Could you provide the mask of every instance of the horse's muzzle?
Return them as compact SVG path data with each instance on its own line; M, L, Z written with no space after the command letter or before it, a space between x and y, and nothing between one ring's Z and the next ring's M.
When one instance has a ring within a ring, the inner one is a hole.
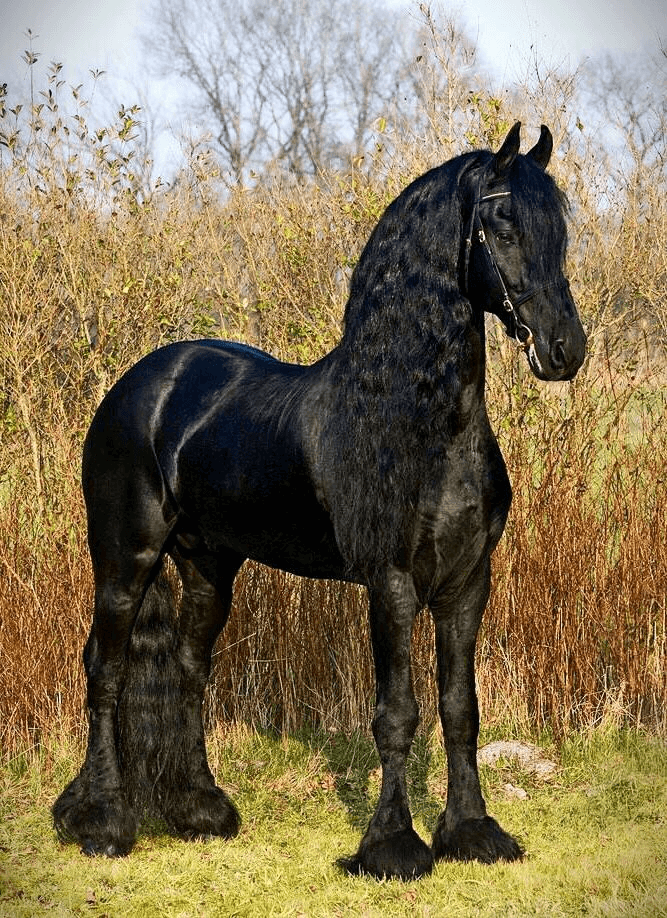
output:
M532 337L526 344L525 349L530 367L534 374L540 379L547 381L565 381L573 379L582 365L585 358L587 337L579 320L576 316L569 325L567 330L561 329L559 335L545 347L538 338Z

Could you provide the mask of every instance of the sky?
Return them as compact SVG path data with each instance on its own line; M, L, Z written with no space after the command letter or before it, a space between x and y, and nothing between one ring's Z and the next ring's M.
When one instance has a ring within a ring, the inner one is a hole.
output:
M502 75L520 67L533 46L540 57L576 66L582 58L602 50L639 50L648 45L657 47L658 35L667 45L667 3L663 0L501 0L495 3L484 0L454 0L443 7L460 14L477 40L479 49L486 63ZM47 61L58 59L74 70L94 68L140 74L144 71L137 34L141 23L146 22L151 0L0 0L0 75L16 68L26 47L25 30L29 28L39 36L34 45ZM408 0L391 0L393 4L417 7Z
M467 0L459 7L473 34L478 36L478 47L486 62L498 73L511 75L514 67L520 69L533 48L539 59L547 63L564 63L574 68L584 59L604 51L619 52L657 49L660 37L667 47L667 2L663 0L500 0L496 3L485 0Z
M139 47L136 38L143 10L148 7L146 0L0 0L0 72L24 73L26 68L20 64L20 55L29 47L25 34L28 29L40 37L32 44L46 62L57 60L73 70L100 69L133 69L139 65Z
M585 58L605 51L620 52L667 47L667 0L498 0L446 0L442 6L467 26L470 36L477 41L479 61L500 83L520 79L533 58L545 66L558 65L574 68ZM27 80L28 69L20 57L29 46L25 33L29 27L34 34L33 49L41 54L39 64L45 67L54 60L64 63L62 76L70 83L87 81L89 69L106 70L109 84L116 87L115 96L126 105L138 100L132 96L133 87L146 87L149 78L139 39L140 30L150 28L148 17L152 0L0 0L0 83ZM417 0L389 0L393 4L418 12ZM168 84L164 82L156 90L158 99L168 98ZM434 13L438 10L438 0L431 0Z

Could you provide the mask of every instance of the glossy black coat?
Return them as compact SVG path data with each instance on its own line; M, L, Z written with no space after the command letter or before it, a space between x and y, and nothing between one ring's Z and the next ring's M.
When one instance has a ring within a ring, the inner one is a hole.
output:
M85 652L90 720L87 761L53 807L60 837L77 840L88 853L124 854L131 848L142 809L150 803L182 836L233 835L239 816L208 770L201 719L201 703L214 643L228 616L234 577L246 557L299 575L355 581L368 587L377 694L373 728L383 768L379 804L356 854L339 862L350 872L409 878L430 871L435 858L516 859L521 847L486 814L475 763L479 719L474 684L474 645L489 591L491 554L503 530L512 495L505 466L487 417L484 399L484 310L497 313L511 335L526 327L525 347L532 370L543 379L570 379L584 360L585 337L563 273L566 247L565 202L545 170L552 148L547 128L528 155L520 156L518 123L497 153L467 153L420 177L391 204L371 236L352 277L343 337L335 349L311 367L283 363L249 346L209 340L173 344L146 356L111 389L93 419L84 447L83 480L96 592L93 624ZM435 620L440 707L448 759L449 795L429 848L413 830L405 782L405 762L419 717L410 673L410 637L415 614L427 604ZM184 583L179 613L161 570L164 555L172 556ZM502 305L505 293L522 303L514 312Z

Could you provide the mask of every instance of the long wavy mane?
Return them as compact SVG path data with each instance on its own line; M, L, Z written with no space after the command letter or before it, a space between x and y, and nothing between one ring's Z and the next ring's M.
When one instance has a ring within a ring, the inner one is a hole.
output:
M460 292L459 278L463 228L461 178L485 159L484 154L466 154L430 171L415 181L389 206L372 233L353 274L345 316L344 335L332 362L332 373L343 362L346 368L334 382L335 400L322 433L321 448L328 453L329 491L339 496L331 511L340 549L352 567L368 573L383 559L400 564L412 548L401 541L412 529L404 523L415 512L420 486L442 466L442 441L451 437L461 419L459 400L462 368L483 368L483 327L474 328L471 304Z
M380 563L408 564L413 546L404 542L414 534L412 522L421 489L439 478L445 460L444 447L467 417L460 403L461 384L478 377L482 401L484 376L484 316L474 316L470 302L462 292L463 235L470 210L493 154L486 151L461 155L417 179L388 207L371 235L352 276L342 341L332 356L332 373L343 363L346 369L334 381L335 398L319 443L328 456L328 492L338 497L330 508L339 547L351 566L367 575ZM551 177L525 156L517 156L510 178L514 216L525 237L534 241L540 252L550 252L559 267L564 259L564 214L567 203ZM543 212L558 215L560 221L541 219ZM543 265L545 273L555 265Z

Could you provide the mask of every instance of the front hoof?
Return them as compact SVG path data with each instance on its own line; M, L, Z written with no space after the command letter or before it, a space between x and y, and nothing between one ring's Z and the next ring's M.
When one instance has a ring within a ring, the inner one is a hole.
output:
M237 835L240 824L240 818L237 810L222 789L212 785L212 787L191 789L177 796L172 794L168 804L164 808L164 816L172 830L178 835L189 840L217 836L229 839Z
M397 878L405 881L412 880L431 873L433 866L433 856L429 848L411 827L400 832L370 841L363 839L357 854L352 857L339 859L336 864L351 875L369 875L379 879Z
M104 855L110 857L119 857L127 855L133 847L137 830L137 822L134 814L120 791L91 794L88 780L78 775L62 793L52 808L55 829L62 843L77 842L87 856Z
M506 833L493 818L487 816L480 819L465 819L450 830L445 830L443 819L438 825L433 836L432 851L435 859L467 861L477 860L487 865L502 860L509 862L523 859L524 852L513 837Z

